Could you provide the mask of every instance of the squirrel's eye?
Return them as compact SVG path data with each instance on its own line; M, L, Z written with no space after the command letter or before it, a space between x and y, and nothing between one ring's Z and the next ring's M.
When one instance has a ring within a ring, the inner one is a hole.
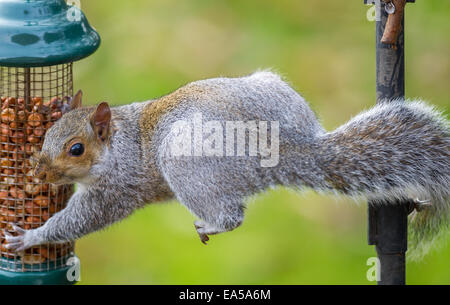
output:
M77 143L72 145L69 151L69 154L73 156L81 156L84 152L84 148L83 144L79 143Z

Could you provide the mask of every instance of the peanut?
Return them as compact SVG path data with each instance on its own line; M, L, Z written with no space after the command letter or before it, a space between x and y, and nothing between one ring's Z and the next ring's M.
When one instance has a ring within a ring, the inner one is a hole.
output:
M41 141L40 137L34 135L30 135L27 137L27 141L34 144L39 143Z
M10 133L10 128L8 124L2 123L0 126L1 130L1 134L4 135L8 136Z
M49 206L48 210L50 214L53 214L59 211L61 209L55 204L53 204Z
M1 113L1 122L10 124L9 123L14 121L16 116L15 113L14 109L9 108L5 108Z
M33 100L32 101L34 105L42 105L42 98L40 97L35 97L31 99Z
M25 111L21 110L23 111L18 111L17 113L17 117L18 121L22 122L25 121L26 117L26 115Z
M41 223L41 219L39 217L35 216L28 216L26 219L26 223L32 224L32 225L36 224L40 224Z
M23 199L25 198L25 194L23 190L16 186L17 187L11 187L9 191L12 197L19 199Z
M26 126L25 132L28 136L29 135L33 134L33 130L34 131L32 126L28 125L29 126Z
M41 186L38 184L26 184L24 189L26 193L32 196L39 194L39 193L41 190Z
M42 213L42 219L46 222L50 217L50 216L48 211L44 210Z
M7 102L9 106L11 106L15 105L16 101L17 100L13 97L9 97L6 101Z
M7 176L11 176L14 175L15 171L12 169L4 169L2 172L3 174Z
M42 137L44 134L46 130L45 131L45 127L36 127L33 131L34 135L38 137Z
M49 250L46 248L42 247L38 249L38 253L45 258L48 258L49 256Z
M44 262L46 258L40 255L35 255L31 254L31 255L26 254L22 256L22 262L26 264L39 264Z
M0 166L3 167L10 167L14 165L14 161L11 160L6 158L2 158L0 161Z
M11 141L17 144L19 143L23 143L25 142L24 133L20 131L15 131L17 132L14 132L11 138Z
M33 199L34 203L41 207L47 207L49 205L50 201L48 197L46 196L41 195L37 196Z
M35 112L33 113L31 113L28 117L28 125L32 126L33 127L40 126L43 121L44 121L44 117L42 114Z
M8 195L9 192L5 190L1 191L0 192L0 200L4 200L7 199Z
M0 212L5 218L7 222L16 222L17 219L14 211L5 208L1 208L0 211Z
M25 210L28 214L35 215L39 215L41 210L41 208L37 205L34 204L33 201L26 201L25 206Z
M45 124L45 128L48 129L53 126L54 123L50 121Z
M15 121L14 121L10 123L9 126L11 129L18 129L21 125L21 124Z

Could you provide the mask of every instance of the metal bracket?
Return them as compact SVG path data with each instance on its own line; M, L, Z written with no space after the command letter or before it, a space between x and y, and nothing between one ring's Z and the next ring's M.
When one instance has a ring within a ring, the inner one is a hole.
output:
M416 0L365 0L365 4L375 4L377 8L377 12L379 12L378 8L384 8L388 14L387 20L381 40L383 44L391 45L395 49L399 35L402 31L402 27L404 10L406 3L410 2L414 2Z
M387 1L382 0L364 0L364 4L370 5L372 4L376 4L377 1L380 2L382 1L385 2ZM405 2L410 3L415 3L415 0L408 0Z

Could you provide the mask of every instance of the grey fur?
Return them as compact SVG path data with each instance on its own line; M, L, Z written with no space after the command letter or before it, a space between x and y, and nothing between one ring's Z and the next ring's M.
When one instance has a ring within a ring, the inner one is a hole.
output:
M386 199L433 198L433 205L431 209L416 216L412 238L415 244L429 241L449 225L450 169L450 148L449 123L443 116L421 101L398 101L380 104L354 118L334 131L326 132L321 126L305 100L277 75L270 72L258 72L249 76L240 78L220 78L198 81L181 88L185 93L174 107L160 117L154 129L148 130L138 123L145 119L143 109L156 100L113 108L113 133L110 146L104 146L99 158L86 177L77 181L80 187L70 200L67 208L55 215L42 227L27 232L21 237L8 237L12 248L25 248L35 244L76 239L126 217L136 209L160 199L176 198L201 220L195 224L203 242L206 235L232 230L242 224L246 198L273 186L309 187L319 191L330 191L352 196L362 196L382 202ZM179 119L187 120L200 111L204 120L233 121L280 121L280 158L278 166L266 168L260 166L260 157L171 157L169 146L175 135L171 132L171 125ZM53 156L61 152L61 145L81 129L91 129L86 108L68 112L47 134L43 150ZM417 246L421 254L426 247Z

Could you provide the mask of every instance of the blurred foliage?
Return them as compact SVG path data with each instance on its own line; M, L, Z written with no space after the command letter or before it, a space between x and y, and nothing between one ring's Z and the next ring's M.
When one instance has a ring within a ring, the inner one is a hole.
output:
M375 53L374 24L366 19L367 6L361 1L229 0L137 0L129 1L82 1L82 7L90 22L102 35L102 45L95 54L75 65L76 89L83 88L86 102L91 105L104 100L116 105L149 99L166 94L190 81L217 76L241 76L262 68L271 68L280 73L309 101L327 129L335 128L359 112L375 103ZM366 280L366 260L375 254L373 247L367 245L366 203L356 205L349 199L318 195L310 191L300 194L280 188L258 196L248 206L245 223L235 231L212 237L208 247L201 244L194 229L192 215L178 203L149 206L119 224L84 238L77 243L77 252L82 262L82 284L106 283L191 284L374 284ZM408 97L423 97L448 113L449 105L450 55L450 1L417 1L406 8L406 88ZM421 263L407 263L407 280L409 284L450 284L450 245L446 244L427 256Z

